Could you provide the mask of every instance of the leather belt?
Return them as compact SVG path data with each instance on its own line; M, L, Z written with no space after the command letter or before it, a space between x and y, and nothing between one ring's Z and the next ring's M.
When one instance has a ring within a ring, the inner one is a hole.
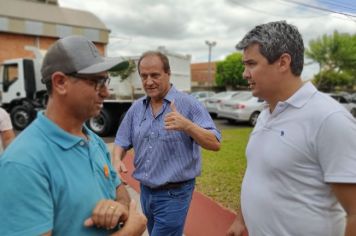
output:
M163 185L156 187L150 189L154 190L162 190L175 189L180 187L192 180L193 179L189 179L189 180L178 182L169 182Z

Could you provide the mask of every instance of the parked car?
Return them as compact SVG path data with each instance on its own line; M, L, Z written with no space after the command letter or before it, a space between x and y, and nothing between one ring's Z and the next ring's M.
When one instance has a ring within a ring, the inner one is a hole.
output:
M356 93L354 93L350 95L351 99L352 102L355 103L356 103Z
M198 101L203 102L204 102L204 100L213 96L214 94L215 96L215 92L211 91L195 91L197 92L192 92L191 95L195 97Z
M242 91L230 99L225 101L221 103L220 107L218 109L218 117L224 118L230 121L248 121L251 126L254 126L260 113L264 108L267 104L263 100L253 96L251 91Z
M329 94L330 96L336 100L341 104L356 118L356 103L353 102L351 96L347 96L343 94Z
M238 91L227 91L225 92L220 92L211 97L206 99L204 102L204 104L208 111L212 117L216 117L217 116L218 108L221 104L222 102L232 98L234 96L238 94Z

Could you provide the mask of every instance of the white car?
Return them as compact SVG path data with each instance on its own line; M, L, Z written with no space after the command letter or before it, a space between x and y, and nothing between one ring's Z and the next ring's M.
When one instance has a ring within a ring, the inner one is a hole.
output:
M216 117L218 112L218 108L221 104L222 102L232 98L234 96L238 94L238 91L228 91L224 92L220 92L211 97L206 99L204 102L204 104L208 111L211 115L212 117Z
M225 101L221 103L220 107L218 109L218 117L227 119L230 121L247 121L252 126L254 126L261 111L265 108L266 104L263 100L253 96L251 91L240 91L239 93L230 99Z
M202 102L206 101L204 100L211 97L216 94L214 93L216 92L210 91L195 91L197 92L193 92L190 94L198 100L198 101Z

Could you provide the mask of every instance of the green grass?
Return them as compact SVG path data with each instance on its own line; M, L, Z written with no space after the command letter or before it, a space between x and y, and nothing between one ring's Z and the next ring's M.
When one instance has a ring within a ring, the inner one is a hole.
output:
M229 209L235 211L238 209L240 198L240 189L242 180L246 166L245 150L248 141L249 135L252 130L251 128L240 128L236 129L230 129L222 130L222 140L220 152L215 152L203 150L202 154L203 158L202 162L202 172L201 176L197 178L197 183L196 190L210 197L224 206Z

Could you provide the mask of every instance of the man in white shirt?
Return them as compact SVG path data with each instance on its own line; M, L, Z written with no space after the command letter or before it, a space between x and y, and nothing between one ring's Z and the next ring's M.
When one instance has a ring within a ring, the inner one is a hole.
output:
M237 45L237 49L243 50L243 62L245 66L243 76L248 82L254 96L264 99L270 105L260 115L248 143L246 151L247 167L241 189L241 211L226 234L230 236L242 235L245 229L253 236L279 235L284 236L300 235L329 236L356 235L356 121L349 112L329 96L318 91L310 82L304 83L300 77L303 67L304 47L302 38L296 27L282 21L255 26Z

